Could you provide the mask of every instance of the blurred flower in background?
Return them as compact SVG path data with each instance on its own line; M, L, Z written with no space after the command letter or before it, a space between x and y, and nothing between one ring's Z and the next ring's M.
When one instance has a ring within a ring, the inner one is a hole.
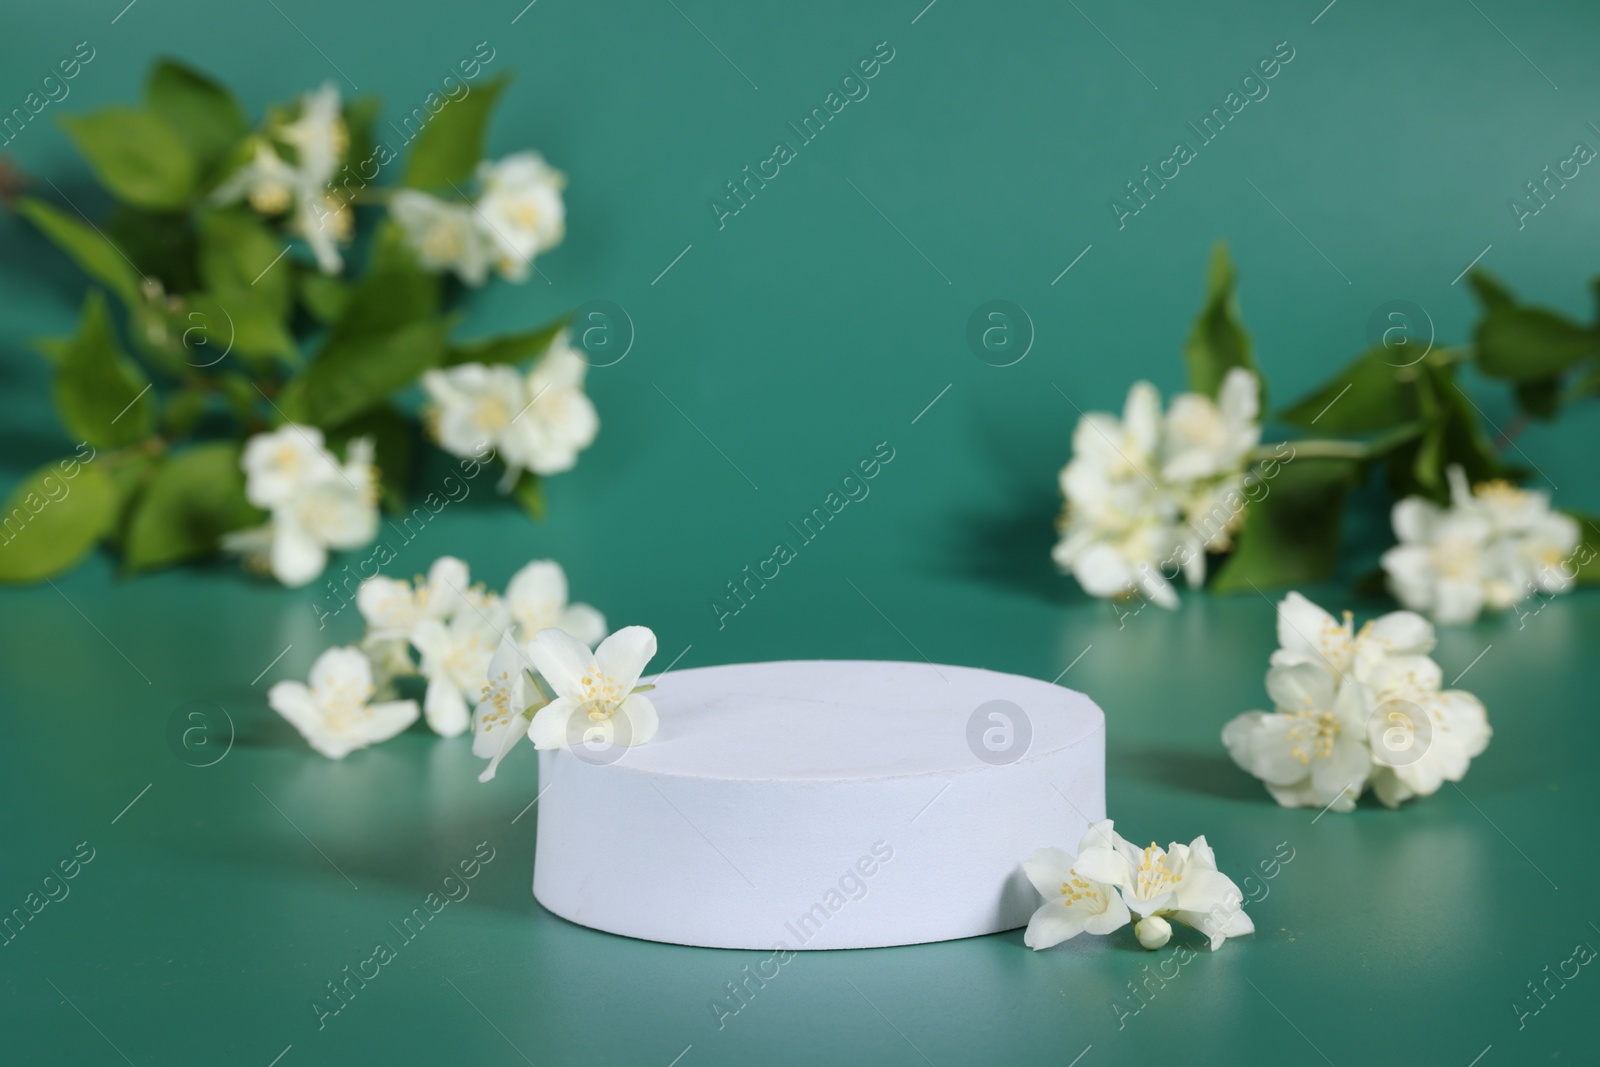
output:
M436 439L446 451L461 457L473 456L485 442L495 449L508 468L501 489L509 489L523 470L544 476L573 468L579 452L591 445L599 429L598 413L582 388L589 364L571 346L564 330L525 377L509 366L469 363L424 373L421 383L430 401L427 417Z
M486 281L491 255L490 242L471 206L447 201L415 190L399 190L390 201L390 214L403 230L408 244L417 254L419 264L425 269L435 272L453 271L461 281L471 286L480 286Z
M349 242L355 222L344 200L329 190L329 185L344 160L350 141L337 87L331 82L301 97L299 118L271 128L255 141L253 156L211 194L215 203L226 204L245 199L260 215L275 216L292 210L290 230L308 242L322 274L338 274L344 265L337 246ZM281 158L273 142L289 146L297 158L293 166Z
M542 476L570 469L595 436L599 421L582 385L587 365L560 334L571 319L542 292L524 302L544 314L542 324L496 335L456 339L466 286L482 286L493 272L521 282L565 235L564 176L531 150L485 158L494 106L508 84L505 74L430 98L395 124L374 96L345 100L332 81L252 116L226 85L175 59L152 64L140 99L63 117L62 126L112 202L101 222L39 197L16 197L13 208L82 270L87 284L75 333L35 343L48 364L55 414L79 455L40 466L13 491L4 512L22 515L60 470L84 488L53 503L51 515L74 535L27 537L0 557L0 583L42 581L69 570L103 544L130 575L230 551L287 585L304 586L326 567L330 550L358 547L375 537L375 503L405 513L424 429L407 394L430 371L434 433L472 478L497 456L476 449L491 442L507 464L501 490L536 522L545 516ZM368 638L380 687L402 671L393 636ZM494 53L487 47L459 65L467 81L477 78ZM20 183L0 175L8 194Z
M292 724L315 750L331 759L341 759L354 750L384 741L406 730L418 717L418 706L412 699L371 704L374 688L369 661L358 648L340 647L323 651L312 667L309 686L292 680L275 683L268 692L268 704Z
M560 243L565 233L565 210L561 192L566 180L535 152L521 152L495 162L483 162L476 171L483 191L475 203L448 200L412 190L399 190L390 202L390 211L423 266L434 271L453 271L466 285L483 285L491 263L502 277L514 282L526 281L536 256Z
M1227 723L1221 738L1236 764L1260 779L1279 805L1349 812L1369 783L1380 802L1393 809L1407 799L1434 794L1445 781L1460 781L1492 736L1483 704L1469 692L1443 689L1441 667L1428 655L1435 647L1434 627L1411 611L1390 612L1355 629L1350 612L1340 620L1294 591L1278 605L1277 626L1280 648L1272 654L1265 684L1275 711L1248 711Z
M1399 543L1381 558L1391 591L1405 606L1429 613L1440 624L1463 624L1475 621L1484 609L1502 611L1538 594L1556 595L1574 587L1578 566L1573 557L1581 545L1580 527L1573 517L1551 510L1547 493L1521 489L1499 479L1470 487L1460 466L1449 469L1450 505L1446 508L1420 497L1408 497L1395 503L1391 518Z
M224 535L223 548L243 555L248 566L268 572L285 586L298 587L312 582L325 569L329 549L357 548L371 541L376 536L378 489L372 441L357 437L346 445L347 457L342 463L323 447L323 435L315 427L287 424L272 432L253 436L240 457L246 476L245 495L252 504L270 511L267 524Z
M627 637L604 654L587 652L606 638L606 619L587 603L570 603L565 571L555 560L532 560L511 577L505 597L471 580L467 563L447 555L434 561L427 574L408 581L380 575L362 581L354 598L367 628L359 646L331 650L317 661L309 687L287 682L268 702L295 724L319 752L338 758L353 748L392 737L418 717L417 701L403 701L411 716L388 735L354 710L373 697L393 698L404 685L423 683L421 713L435 734L453 738L473 727L475 752L493 760L485 780L511 745L497 729L543 705L542 692L525 672L531 664L532 639L537 633L563 631L564 649L580 647L618 677L633 668L615 650L645 651ZM319 436L291 436L292 426L251 444L252 468L277 477L286 469L315 468L326 463ZM654 709L630 689L616 698L643 717L631 722L639 744L648 739L645 720ZM379 718L386 725L396 721L392 701ZM292 495L269 479L270 498ZM649 632L631 628L630 639ZM526 720L513 733L526 734ZM585 712L605 711L597 704Z
M1159 392L1147 382L1136 382L1129 392L1121 418L1096 411L1082 415L1073 434L1073 458L1061 472L1060 485L1066 501L1053 558L1063 570L1071 572L1086 592L1099 597L1123 597L1137 594L1170 609L1179 602L1169 579L1181 569L1190 585L1199 586L1205 580L1205 552L1225 550L1244 512L1241 507L1224 507L1225 498L1241 489L1250 454L1260 440L1258 379L1250 372L1236 367L1225 376L1217 400L1197 393L1179 394L1163 416Z

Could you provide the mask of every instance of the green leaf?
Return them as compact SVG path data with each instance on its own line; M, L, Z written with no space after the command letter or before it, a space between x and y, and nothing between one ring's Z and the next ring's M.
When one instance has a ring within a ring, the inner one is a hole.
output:
M198 334L184 334L198 323L185 319L183 314L169 309L164 303L145 305L130 315L127 324L127 334L135 351L148 364L168 375L186 381L193 381L207 362L191 349Z
M371 268L351 290L342 312L329 337L328 348L353 339L387 333L403 326L429 319L439 311L440 293L438 277L421 269L397 226L387 222L378 230Z
M58 351L52 390L58 413L69 435L98 447L115 448L144 439L151 433L156 411L156 398L145 393L151 384L136 364L123 352L115 336L103 296L98 290L90 290L86 296L77 334Z
M1247 505L1243 527L1236 536L1236 549L1219 570L1213 588L1219 594L1326 580L1337 564L1344 505L1359 476L1360 464L1351 460L1298 457L1280 465L1276 477L1258 483L1252 491L1268 495Z
M1426 427L1420 420L1400 424L1366 439L1364 443L1364 453L1360 458L1364 460L1374 460L1383 458L1395 450L1419 440L1425 435Z
M1489 308L1477 327L1475 337L1477 365L1487 375L1519 381L1537 380L1559 375L1581 360L1600 351L1600 334L1576 325L1563 316L1535 307L1503 305Z
M1415 378L1422 372L1413 366L1397 367L1392 361L1393 352L1380 345L1359 356L1324 385L1278 415L1282 420L1296 426L1335 434L1376 432L1416 419L1418 412Z
M402 183L412 188L435 189L466 181L471 175L483 155L486 131L492 109L507 82L507 75L501 75L482 84L460 100L446 101L441 110L431 116L426 106L414 108L411 114L400 118L401 125L409 130L423 122Z
M392 512L402 512L408 494L417 442L417 428L391 405L384 404L329 431L327 437L330 447L342 450L352 438L369 437L373 440L376 465L379 471L383 506Z
M199 219L199 275L204 287L220 297L239 292L252 293L259 302L281 318L289 313L294 268L283 256L285 243L249 211L230 209L205 212Z
M312 422L307 387L307 377L302 375L290 379L285 382L269 407L269 423L274 427L286 422L305 424Z
M380 228L370 270L350 291L341 315L302 380L302 393L307 419L324 428L336 426L388 400L392 393L413 383L423 371L439 365L453 320L438 318L439 278L422 271L402 241L398 228L387 224Z
M1568 403L1586 396L1600 395L1600 358L1589 362L1586 366L1579 369L1575 375L1564 402Z
M42 354L53 364L59 364L64 358L71 344L71 337L55 337L53 338L36 338L31 343L35 349Z
M108 287L130 308L142 303L140 275L128 258L107 238L86 223L68 215L49 204L32 198L17 200L17 211L31 221L55 244L68 254L85 272Z
M203 170L211 171L249 131L249 123L241 107L226 88L197 71L168 58L159 62L153 67L146 86L146 99L150 109L176 132Z
M1390 456L1390 484L1396 496L1421 494L1442 502L1448 497L1448 488L1445 473L1450 465L1461 465L1472 483L1505 476L1508 469L1483 429L1483 418L1468 395L1460 387L1454 365L1419 364L1425 373L1418 377L1419 406L1425 431L1415 446L1398 449Z
M105 537L106 544L120 549L125 539L126 530L133 510L133 505L142 492L159 459L152 455L128 452L115 461L106 460L106 471L112 484L116 500L115 517Z
M1561 379L1556 377L1541 379L1515 382L1515 393L1520 410L1530 417L1544 421L1548 421L1554 418L1560 407L1561 395Z
M1472 484L1504 477L1509 473L1508 467L1486 430L1484 417L1461 385L1452 368L1434 368L1434 375L1445 401L1446 417L1444 425L1444 452L1447 465L1461 464Z
M158 467L141 497L136 501L124 544L124 568L131 572L147 570L209 555L217 551L222 534L253 524L258 514L244 497L244 476L239 464L240 448L234 443L215 442L199 445L169 457Z
M357 180L364 180L361 166L373 157L375 143L374 131L381 108L381 101L377 96L369 95L348 101L343 108L343 116L348 134L348 147L346 155L349 165L349 173L355 175Z
M1577 582L1581 585L1589 585L1600 584L1600 516L1569 511L1565 512L1578 522L1580 531L1580 545L1570 558L1577 567Z
M511 492L512 496L530 518L536 522L542 522L546 514L546 510L542 487L542 481L539 476L530 471L523 471Z
M152 212L119 203L104 231L114 244L127 253L138 273L157 279L167 293L184 292L195 287L195 235L186 215Z
M1259 375L1251 341L1240 320L1235 293L1235 274L1224 243L1220 242L1214 247L1208 271L1206 300L1193 326L1184 350L1192 391L1215 397L1229 369L1240 367ZM1262 390L1264 403L1265 385L1263 381Z
M182 339L187 361L194 367L213 367L228 354L237 353L260 374L269 371L268 361L275 359L289 367L297 367L301 362L299 352L284 323L278 315L247 291L235 291L223 296L195 292L185 299L186 310L179 313L175 326Z
M306 272L299 275L299 293L301 302L315 319L325 324L333 323L343 315L350 296L350 286L340 278L315 272Z
M1514 306L1515 300L1509 289L1479 267L1470 272L1468 280L1479 300L1486 310Z
M245 375L234 371L227 371L220 374L217 380L219 391L229 409L239 421L248 426L256 423L263 400L263 396L251 379Z
M116 515L116 494L103 468L70 458L44 465L28 475L5 502L0 513L0 583L36 582L62 574L76 565L112 526Z
M447 349L443 361L446 366L467 363L493 364L514 363L543 355L559 332L569 324L570 316L563 316L533 331L472 340L452 344Z
M194 155L171 124L150 110L115 106L92 114L62 118L65 128L104 186L119 198L141 208L174 209L185 205L194 193L199 170Z
M192 433L205 413L209 403L209 393L189 386L170 396L163 410L161 419L164 432L171 438L185 437Z
M320 427L336 426L387 401L393 393L411 384L424 371L438 365L444 351L445 337L452 323L442 319L406 325L392 332L335 339L315 358L305 376L305 398L310 420Z

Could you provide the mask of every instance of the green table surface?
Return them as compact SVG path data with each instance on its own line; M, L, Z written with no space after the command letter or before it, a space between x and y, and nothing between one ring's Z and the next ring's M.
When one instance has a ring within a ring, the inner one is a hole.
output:
M1476 256L1525 295L1587 315L1600 177L1585 171L1520 230L1506 203L1600 120L1599 10L1575 3L1418 2L979 4L963 0L748 5L719 0L207 4L189 0L12 5L0 46L0 107L15 104L79 40L97 49L60 112L132 98L152 57L172 53L225 77L254 109L329 79L407 110L482 40L515 78L491 137L495 154L533 145L569 174L569 237L526 286L494 285L473 299L464 334L515 328L594 298L627 308L638 337L627 359L590 375L603 430L574 472L549 482L549 520L535 526L481 485L399 552L403 576L450 552L496 587L530 557L561 560L577 596L661 635L661 667L809 657L928 659L1052 678L1090 693L1108 715L1108 808L1131 837L1167 841L1205 833L1236 878L1293 850L1252 910L1258 933L1191 961L1140 1003L1128 991L1159 961L1121 937L1028 952L1019 931L938 945L799 955L720 1028L710 1002L762 954L670 947L601 934L552 917L530 898L537 768L525 751L482 786L468 744L414 732L336 764L316 756L264 704L265 689L361 631L352 609L317 627L316 588L292 592L250 579L225 562L124 581L104 554L57 582L0 596L0 908L16 907L81 846L93 859L0 953L0 1061L84 1064L744 1064L1199 1063L1468 1064L1592 1063L1600 979L1585 971L1535 1002L1529 990L1600 933L1596 926L1594 646L1600 598L1579 592L1524 621L1500 618L1443 634L1437 657L1488 705L1496 736L1463 784L1399 811L1283 811L1226 759L1217 732L1229 716L1260 705L1274 610L1263 598L1186 594L1181 611L1119 618L1053 572L1047 554L1075 409L1114 408L1135 376L1182 388L1180 350L1212 240L1227 238L1240 265L1243 309L1278 401L1311 386L1363 347L1369 316L1389 299L1420 303L1446 340L1465 339L1475 312L1460 273ZM48 413L46 374L27 339L69 328L83 281L37 234L0 219L0 440L5 483L71 447ZM896 454L861 500L722 629L708 604L881 441ZM1284 40L1295 56L1253 103L1123 230L1106 204ZM720 230L707 202L885 40L895 57L816 141ZM321 1028L312 1004L483 843L495 857L453 902ZM1600 508L1595 421L1587 410L1517 440L1561 505ZM1002 369L978 361L963 339L971 310L994 297L1022 304L1038 331L1027 359ZM104 204L58 128L41 120L4 150L87 207ZM226 708L236 736L213 766L182 759L168 728L191 706ZM1348 531L1357 550L1322 602L1377 612L1350 592L1385 538L1381 512ZM1504 390L1474 379L1479 405L1497 425L1512 417Z

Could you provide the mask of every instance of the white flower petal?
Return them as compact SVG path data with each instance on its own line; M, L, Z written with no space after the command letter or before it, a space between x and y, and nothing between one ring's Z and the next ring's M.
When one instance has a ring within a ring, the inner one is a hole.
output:
M455 737L465 731L471 723L466 699L454 682L442 676L431 679L427 686L423 708L429 727L442 737Z
M568 606L556 624L558 628L566 632L584 644L593 647L599 644L606 635L606 624L604 616L596 609L585 603L577 603Z
M270 707L288 721L309 741L314 732L321 732L321 715L307 685L298 681L286 680L275 683L268 691L267 700Z
M1371 755L1357 734L1354 739L1336 742L1329 757L1311 760L1311 782L1317 796L1325 802L1330 802L1340 795L1360 796L1371 767Z
M537 671L549 684L559 697L577 702L584 700L584 680L597 666L597 655L572 636L558 629L548 628L538 632L528 644L527 651Z
M1233 881L1225 875L1213 869L1196 869L1185 872L1183 880L1179 882L1175 894L1175 908L1180 911L1199 913L1211 913L1214 909L1231 910L1244 896Z
M1426 654L1432 651L1436 643L1434 626L1420 615L1410 611L1396 611L1376 618L1369 625L1368 636L1383 647L1385 651L1397 654Z
M1084 927L1086 932L1097 935L1108 934L1131 922L1131 917L1128 909L1119 895L1108 887L1098 887L1105 893L1106 901L1105 909L1097 915L1091 915L1085 920Z
M1088 848L1080 853L1072 868L1084 878L1114 886L1127 886L1130 882L1132 873L1125 857L1118 850L1107 848Z
M1279 603L1277 611L1277 635L1280 647L1286 652L1304 657L1325 660L1329 658L1330 639L1343 640L1344 629L1333 616L1298 592L1291 592Z
M499 764L516 745L521 738L528 735L528 731L520 727L520 723L514 720L510 725L492 735L484 735L488 740L484 747L488 751L480 750L477 737L474 741L474 755L480 758L489 758L489 763L478 777L479 783L485 783L493 779L496 775Z
M1436 590L1434 616L1440 623L1445 625L1468 624L1476 620L1484 605L1484 594L1482 585L1475 581L1459 580L1448 580L1439 582Z
M1234 367L1227 372L1219 389L1218 404L1226 420L1233 424L1249 423L1256 419L1260 410L1259 396L1260 392L1259 381L1255 374L1241 367Z
M657 642L654 632L644 626L628 626L617 631L606 638L594 652L594 659L602 672L614 680L619 689L626 693L636 685L646 666L657 652Z
M1139 381L1131 387L1125 402L1123 417L1123 427L1128 442L1139 456L1148 456L1156 451L1161 427L1161 404L1159 391L1149 382Z
M325 547L312 537L304 527L286 518L276 518L273 524L273 534L270 552L270 564L273 575L284 585L291 588L303 587L317 578L325 568L328 554Z
M1055 946L1084 932L1085 924L1083 919L1075 916L1055 901L1049 901L1035 911L1024 934L1024 942L1026 946L1037 951Z
M634 694L627 697L619 707L618 714L625 716L630 724L626 743L631 746L646 744L656 736L659 724L659 716L652 702L643 694Z
M568 726L570 718L576 711L576 704L562 697L558 697L535 714L528 729L528 736L538 750L566 747L568 741Z
M1022 866L1025 874L1037 892L1048 900L1052 900L1059 894L1061 885L1070 877L1074 861L1072 856L1058 847L1038 848L1028 860L1023 862Z
M1080 554L1072 564L1073 575L1086 592L1093 596L1105 598L1119 596L1131 591L1134 586L1132 569L1124 556L1108 544L1097 544Z
M1080 854L1091 849L1099 848L1118 851L1125 843L1115 829L1114 819L1102 819L1089 824L1078 845L1078 850Z
M1328 710L1333 705L1335 694L1335 683L1326 670L1309 663L1302 663L1291 666L1271 667L1266 676L1266 687L1277 708L1284 712L1299 712L1315 710Z
M371 687L371 662L360 650L349 647L335 647L325 650L315 661L310 673L310 681L312 689L319 692L346 686L363 692Z
M403 634L408 632L414 620L415 609L413 592L409 583L382 576L376 576L362 582L357 591L356 600L358 609L370 628L385 634Z
M568 584L564 571L558 563L548 560L540 560L528 563L513 576L506 588L505 599L513 605L524 604L541 611L552 609L558 610L567 603L568 595Z
M432 618L450 618L465 604L465 596L470 587L470 572L467 564L458 558L450 556L441 556L430 566L427 578L425 611Z
M388 740L409 728L419 718L419 708L414 700L404 700L373 704L368 707L370 714L359 733L363 746L378 743Z
M1407 497L1395 503L1391 516L1393 528L1397 537L1403 544L1424 543L1433 540L1434 529L1444 512L1436 505L1419 497Z

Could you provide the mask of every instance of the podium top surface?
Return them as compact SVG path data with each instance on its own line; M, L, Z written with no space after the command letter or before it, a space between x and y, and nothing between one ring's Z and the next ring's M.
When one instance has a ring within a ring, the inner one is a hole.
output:
M980 669L914 662L813 660L726 665L669 672L650 695L660 714L660 730L653 742L630 750L614 765L620 769L678 777L751 780L837 781L970 771L1032 759L1070 747L1100 733L1104 720L1100 709L1084 694L1030 678Z

